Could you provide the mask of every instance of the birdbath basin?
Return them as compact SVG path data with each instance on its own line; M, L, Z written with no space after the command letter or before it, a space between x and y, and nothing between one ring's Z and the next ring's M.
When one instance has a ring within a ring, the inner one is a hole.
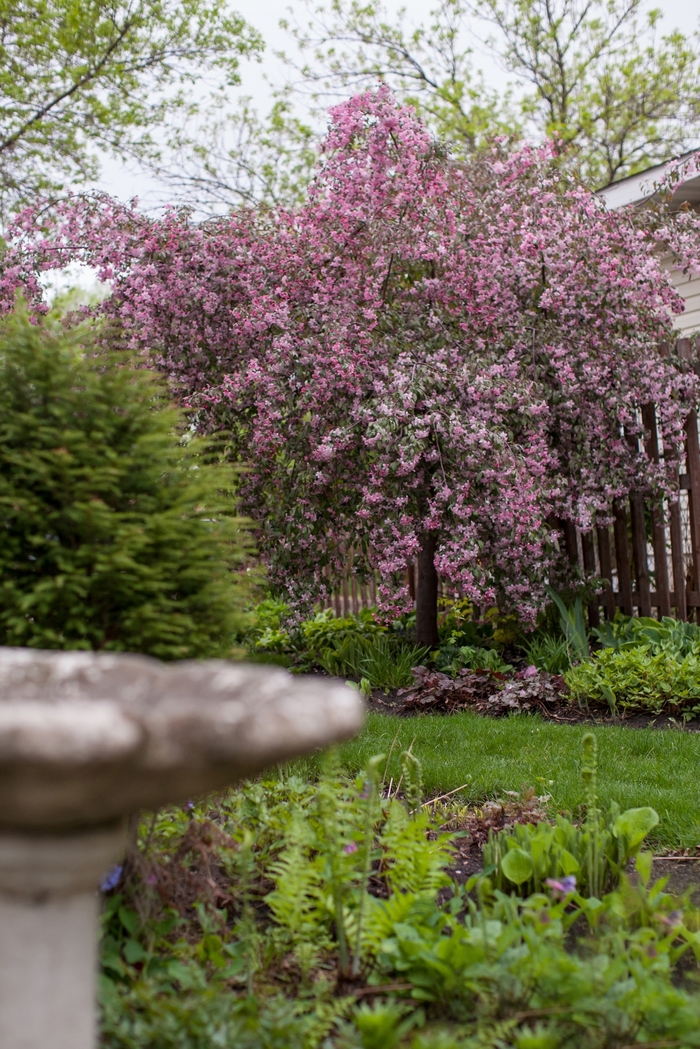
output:
M97 882L123 849L128 814L186 800L235 783L273 764L352 736L361 727L364 707L358 694L331 679L292 676L281 669L216 661L164 664L143 656L0 648L0 1046L4 1049L93 1049L96 1040Z

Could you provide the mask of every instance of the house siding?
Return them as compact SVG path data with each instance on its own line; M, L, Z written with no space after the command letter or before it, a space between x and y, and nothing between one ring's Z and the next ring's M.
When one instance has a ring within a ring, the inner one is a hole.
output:
M681 336L687 336L696 332L700 331L700 274L693 272L685 274L680 269L673 269L673 260L669 257L662 260L663 267L669 272L672 282L679 293L685 301L685 309L682 314L674 315L673 322L674 327Z

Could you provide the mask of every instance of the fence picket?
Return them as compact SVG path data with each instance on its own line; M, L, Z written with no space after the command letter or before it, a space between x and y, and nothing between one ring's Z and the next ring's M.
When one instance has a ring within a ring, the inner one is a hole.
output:
M590 530L581 534L583 559L585 572L593 576L596 572L595 546L593 534ZM596 598L589 603L588 607L589 623L591 627L595 627L599 625L600 620L598 606L598 599Z
M671 553L674 587L672 603L675 609L675 614L678 619L687 620L686 585L686 579L682 535L681 514L679 501L669 503L669 526L671 545Z
M614 529L615 551L618 585L618 591L617 600L624 614L631 615L633 610L632 599L632 586L628 538L627 513L624 499L616 499L614 503Z
M610 621L614 618L616 607L615 597L612 584L613 581L609 526L596 528L601 577L608 581L602 593L602 602L606 611L606 616Z
M654 572L657 596L659 617L670 616L671 612L666 533L664 523L663 504L659 505L654 504L651 508L652 541L654 553ZM660 457L655 409L653 404L647 404L642 407L642 418L649 435L646 442L646 450L649 457L655 462L659 463Z

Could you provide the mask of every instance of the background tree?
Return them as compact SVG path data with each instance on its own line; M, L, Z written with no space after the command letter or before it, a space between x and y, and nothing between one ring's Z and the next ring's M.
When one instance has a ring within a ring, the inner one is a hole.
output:
M542 133L561 141L571 163L590 187L601 186L665 160L697 144L700 136L700 55L696 40L688 40L677 30L662 36L659 31L661 12L655 8L644 14L642 0L557 0L476 0L476 9L497 29L491 45L502 55L506 68L531 88L522 99L522 108Z
M147 166L163 184L170 202L175 201L195 208L199 215L217 214L241 205L271 207L300 204L304 199L318 159L318 130L313 119L302 119L293 103L290 88L278 91L267 114L262 117L249 96L243 96L234 105L224 91L219 91L207 104L178 122L171 122L167 131L165 147Z
M342 92L373 86L378 78L388 83L399 98L414 105L423 120L458 155L465 156L495 134L508 134L535 141L556 137L564 147L567 164L593 189L693 148L700 138L700 53L697 42L676 30L662 36L658 9L644 13L642 0L442 0L427 24L410 27L403 11L393 17L381 4L364 4L356 0L338 0L325 7L306 2L312 16L306 25L289 26L309 60L298 71L302 81L325 103ZM514 77L506 91L489 88L474 66L474 46L480 39L487 43L495 59Z
M192 86L211 70L229 86L238 82L239 57L257 52L263 44L257 33L228 8L224 0L34 0L4 0L0 16L0 210L5 217L17 206L68 184L94 179L98 170L96 150L154 161L158 154L157 128L176 113L193 112L198 106Z
M123 354L106 354L104 339L98 356L90 349L90 332L83 327L71 333L33 324L21 312L4 319L0 333L0 504L4 535L0 550L0 644L32 647L144 652L164 659L226 655L231 651L245 589L235 569L246 547L245 535L232 507L233 469L214 466L204 443L187 440L180 415L166 404L161 386L147 370L130 368Z
M135 346L156 359L195 408L200 429L226 430L232 455L247 462L241 489L275 588L300 609L326 599L344 576L351 551L357 573L379 572L383 608L390 615L407 606L406 565L418 558L417 633L420 643L435 643L437 572L453 591L534 614L556 560L555 537L546 519L553 512L586 528L610 515L611 501L635 486L665 493L674 486L674 456L682 446L684 418L697 393L697 380L660 355L659 342L670 333L669 311L681 303L630 218L606 209L588 190L565 180L548 150L484 152L457 166L416 118L382 89L337 106L308 203L290 212L239 211L201 226L174 212L157 221L105 200L64 202L53 216L28 211L4 260L1 289L9 302L13 288L63 257L83 259L115 282L113 296L102 305ZM655 466L644 454L637 406L654 401L664 448L664 463Z

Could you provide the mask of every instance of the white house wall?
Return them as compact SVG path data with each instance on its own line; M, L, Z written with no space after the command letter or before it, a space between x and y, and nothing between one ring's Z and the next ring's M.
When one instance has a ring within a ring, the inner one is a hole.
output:
M674 315L673 324L680 336L687 336L700 331L700 274L693 272L685 274L680 270L672 268L673 264L671 258L662 259L662 265L670 274L672 282L685 301L685 311L679 315Z

